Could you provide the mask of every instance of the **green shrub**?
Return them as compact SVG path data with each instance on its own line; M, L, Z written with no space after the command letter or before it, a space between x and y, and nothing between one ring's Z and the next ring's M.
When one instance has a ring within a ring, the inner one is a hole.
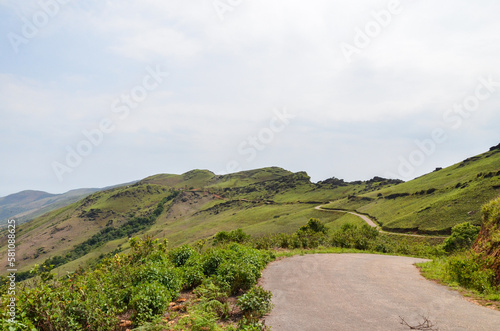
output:
M227 302L228 298L228 296L227 292L222 289L212 282L211 281L204 284L203 284L194 290L195 295L199 298L202 298L208 300L216 300L222 303L223 303Z
M488 292L492 290L494 281L494 277L495 275L493 270L489 269L487 263L478 255L471 253L449 257L446 267L447 272L451 280L466 288L482 293Z
M272 297L272 293L263 289L262 287L258 286L253 288L243 295L238 298L237 304L240 308L248 320L256 320L263 316L271 311L272 307L271 299Z
M251 237L245 233L242 229L238 229L228 232L224 231L218 232L215 236L214 240L215 244L222 244L232 242L238 243L242 243Z
M221 302L217 300L202 300L199 305L199 308L207 312L212 313L218 316L219 318L226 319L228 318L231 312L231 308L229 302Z
M172 298L172 297L167 287L157 282L143 283L134 288L130 304L130 306L135 312L132 318L137 325L150 320L154 317L163 314Z
M202 258L201 261L205 275L209 276L215 274L220 264L225 260L227 256L226 251L219 249L213 249L205 254Z
M255 320L248 320L244 317L239 323L237 330L238 331L258 331L269 330L269 328L265 327L263 323L259 321Z
M202 284L205 278L202 265L198 264L199 265L191 266L186 266L182 267L183 287L184 290L189 290L193 289Z
M452 229L452 235L445 240L443 248L448 252L458 251L463 250L469 249L472 245L476 239L479 233L480 229L479 227L471 225L468 221L454 226Z
M104 259L91 270L79 270L58 279L53 279L49 271L40 269L41 274L29 281L27 285L19 284L17 296L18 326L6 325L8 317L5 310L0 311L0 328L11 331L26 330L90 330L101 331L117 329L118 317L130 311L135 326L140 326L139 330L161 330L162 328L155 324L164 313L169 302L177 297L181 289L196 288L200 300L187 305L189 317L183 318L178 329L203 330L220 330L216 323L222 318L227 318L231 312L228 297L229 292L237 293L240 289L248 289L255 285L261 271L275 255L235 243L213 249L203 254L198 253L187 246L181 247L168 254L166 242L161 243L151 238L129 240L132 250L129 254L119 255ZM0 306L5 306L8 297L4 295L0 297ZM5 279L1 280L0 288L5 292ZM162 325L167 329L173 326Z
M218 285L229 290L231 294L236 294L240 290L247 290L251 288L257 281L260 276L260 270L257 268L251 265L243 263L225 262L221 264L217 270L216 280Z
M326 234L328 230L326 227L319 219L311 218L306 225L301 227L298 231L298 233L305 232L310 232L317 233L322 232L320 233Z
M344 248L353 248L361 250L367 250L374 246L375 246L375 240L379 234L377 229L373 228L366 224L364 224L360 227L357 226L351 223L345 223L339 230L334 232L331 240L332 246Z
M175 329L176 330L206 331L218 331L222 329L217 325L218 318L216 314L212 312L208 312L201 309L197 309L189 312L191 313L181 319Z
M134 285L145 283L157 282L165 287L171 294L174 298L177 297L182 287L182 276L180 270L162 262L149 262L144 265L140 266L135 274L134 281Z
M192 255L196 254L196 252L193 248L188 245L184 245L172 250L169 254L170 260L173 262L176 267L180 267L183 266Z
M70 285L64 281L52 281L48 282L35 279L31 286L19 285L18 292L17 309L18 313L16 317L20 325L11 330L80 330L84 329L95 330L108 330L113 329L117 322L116 316L123 311L116 307L107 295L102 292L105 282L94 274L89 274L82 284L82 276L75 278L75 283L79 284L78 287Z
M300 248L308 249L309 248L316 248L326 243L327 239L326 234L328 229L325 226L320 220L312 218L308 222L308 223L300 228L296 233Z

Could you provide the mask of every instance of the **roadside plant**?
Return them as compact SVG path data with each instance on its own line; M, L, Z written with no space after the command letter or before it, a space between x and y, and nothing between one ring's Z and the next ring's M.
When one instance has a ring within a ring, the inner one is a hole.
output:
M273 306L271 302L272 294L270 291L266 291L260 286L256 286L250 290L246 293L239 297L237 304L240 308L244 314L246 319L250 321L256 321L263 316L271 311Z
M479 233L480 228L469 223L470 222L466 222L453 226L451 236L446 239L443 247L445 251L450 253L456 251L466 250L470 248L476 239Z

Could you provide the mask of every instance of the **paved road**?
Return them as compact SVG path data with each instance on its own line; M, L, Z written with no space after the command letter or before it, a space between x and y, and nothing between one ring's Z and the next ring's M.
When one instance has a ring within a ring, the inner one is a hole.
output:
M274 311L266 318L266 325L272 326L273 331L352 330L382 330L386 331L411 329L400 324L400 315L411 325L415 325L422 321L421 316L425 316L436 325L434 330L468 330L496 331L500 330L500 312L476 305L465 300L460 294L445 287L424 279L413 264L424 260L415 258L362 254L318 254L314 255L297 256L272 263L263 273L261 283L264 288L273 292Z

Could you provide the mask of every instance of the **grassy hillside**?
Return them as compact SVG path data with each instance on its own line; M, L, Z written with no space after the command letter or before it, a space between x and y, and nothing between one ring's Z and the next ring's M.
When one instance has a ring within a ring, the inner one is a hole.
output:
M326 207L356 210L374 216L386 231L416 231L424 233L449 233L452 226L467 221L477 225L481 224L481 206L500 194L500 149L493 149L489 152L467 159L460 163L447 168L436 171L411 181L369 192L359 191L354 194L335 201Z
M256 237L274 233L293 233L311 218L320 218L330 229L337 229L346 222L363 224L356 216L315 210L316 206L329 203L327 208L355 210L371 215L388 231L431 233L448 233L453 225L467 221L480 225L480 208L486 202L500 194L500 149L496 149L405 183L376 177L371 180L347 183L337 178L331 178L315 184L305 172L293 173L277 167L259 169L220 176L206 170L194 170L181 175L162 174L149 177L135 184L95 193L76 203L46 214L18 227L17 234L19 270L27 271L35 264L55 264L60 271L73 270L79 265L84 265L129 248L128 237L148 235L168 239L172 247L212 237L218 232L239 228ZM0 235L0 258L5 258L6 250L5 232Z
M148 217L163 198L172 193L170 189L156 185L134 185L127 187L114 189L95 193L76 203L46 214L18 227L16 235L17 243L17 249L16 254L20 269L25 271L35 264L41 264L48 258L56 255L65 256L77 245L88 240L94 235L108 228L118 228L130 220L135 218ZM0 241L0 256L4 259L6 250L6 236L2 234Z

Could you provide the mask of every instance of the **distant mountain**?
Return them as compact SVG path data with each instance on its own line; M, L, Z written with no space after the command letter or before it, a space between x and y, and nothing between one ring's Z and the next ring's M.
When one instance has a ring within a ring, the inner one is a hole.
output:
M43 191L27 190L4 197L0 197L0 226L4 226L10 218L16 219L18 224L22 223L37 217L53 210L61 208L76 202L93 193L104 190L116 187L125 186L136 182L132 182L115 186L103 188L85 188L72 190L62 194L51 194Z

